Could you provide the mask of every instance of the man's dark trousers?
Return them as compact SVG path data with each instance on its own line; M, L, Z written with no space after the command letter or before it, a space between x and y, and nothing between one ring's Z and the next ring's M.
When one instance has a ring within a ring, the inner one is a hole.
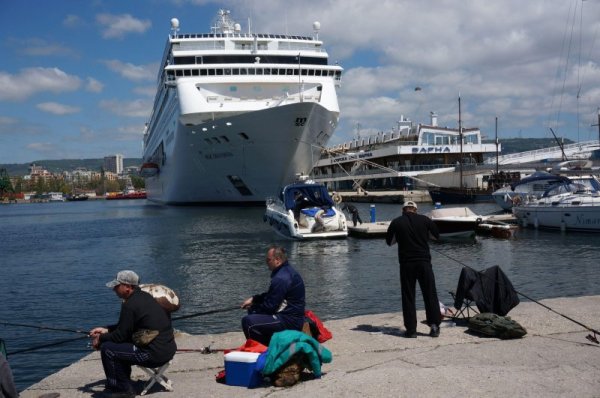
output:
M429 326L433 324L438 325L441 323L441 317L438 298L435 283L435 279L430 261L422 260L416 261L403 262L400 266L400 276L404 324L407 331L412 332L416 331L417 323L415 298L416 282L418 281L423 296L423 300L426 308L426 315Z

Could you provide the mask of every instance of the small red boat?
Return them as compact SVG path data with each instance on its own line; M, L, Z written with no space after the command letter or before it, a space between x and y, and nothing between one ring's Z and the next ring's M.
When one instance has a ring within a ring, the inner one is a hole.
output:
M112 200L133 199L146 199L147 196L145 191L136 191L132 189L129 189L125 191L120 193L110 193L106 195L106 200Z

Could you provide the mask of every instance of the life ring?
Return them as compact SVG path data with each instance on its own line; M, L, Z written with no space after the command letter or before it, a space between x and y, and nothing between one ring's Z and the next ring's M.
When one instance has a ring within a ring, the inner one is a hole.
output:
M518 206L521 202L522 200L520 195L517 195L512 198L513 207L514 206Z
M481 217L477 217L479 218L476 218L476 223L479 224L483 221Z
M341 203L342 201L342 197L337 192L332 195L332 199L336 205Z

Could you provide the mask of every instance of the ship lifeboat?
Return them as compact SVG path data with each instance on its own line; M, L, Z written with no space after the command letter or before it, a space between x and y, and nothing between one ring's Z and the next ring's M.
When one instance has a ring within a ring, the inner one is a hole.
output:
M145 178L156 176L159 172L159 167L156 163L148 162L143 164L140 168L140 175Z

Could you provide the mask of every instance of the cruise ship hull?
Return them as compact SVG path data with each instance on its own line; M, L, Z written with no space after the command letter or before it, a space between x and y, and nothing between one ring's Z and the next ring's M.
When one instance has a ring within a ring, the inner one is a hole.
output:
M147 198L151 201L163 204L176 204L263 205L266 197L277 195L282 187L294 181L299 173L308 174L319 158L321 149L332 135L338 120L338 112L332 111L315 102L299 102L245 113L197 124L181 124L180 114L174 113L170 125L176 126L173 131L161 140L164 150L156 175L146 179ZM148 153L156 152L156 148L147 148Z

